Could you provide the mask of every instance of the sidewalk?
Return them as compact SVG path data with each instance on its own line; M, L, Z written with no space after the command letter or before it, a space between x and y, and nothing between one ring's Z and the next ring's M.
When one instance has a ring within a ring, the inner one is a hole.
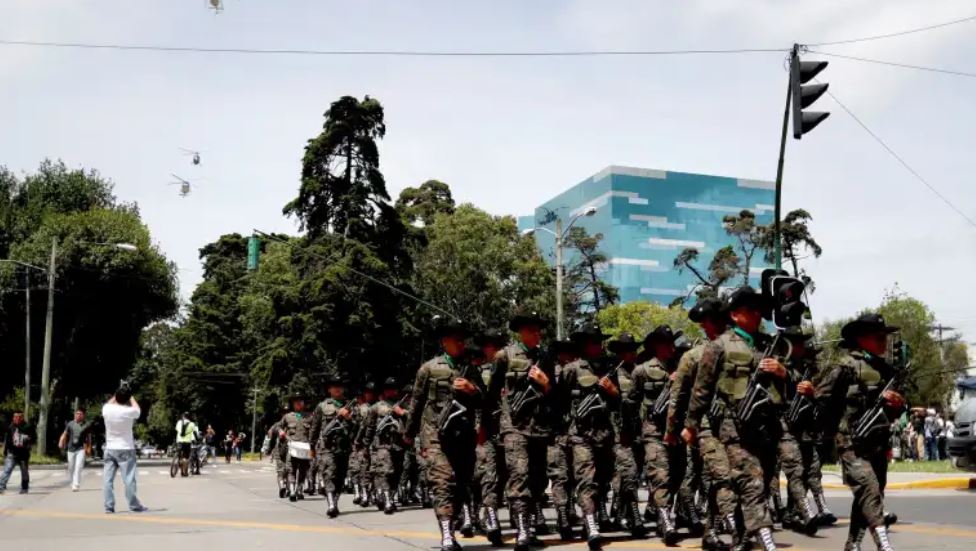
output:
M976 489L976 474L964 473L924 473L902 472L888 472L886 490L948 489ZM823 488L828 489L846 489L839 471L823 471ZM786 479L781 476L781 485L785 487Z

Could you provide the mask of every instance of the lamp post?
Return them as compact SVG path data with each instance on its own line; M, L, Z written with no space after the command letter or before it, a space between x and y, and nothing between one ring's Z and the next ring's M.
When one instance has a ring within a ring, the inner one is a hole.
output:
M24 416L25 420L29 421L30 409L30 390L31 368L31 332L30 309L30 280L27 276L25 288L25 377L24 400ZM10 259L0 259L0 262L11 263L23 267L36 270L42 272L46 271L44 268L16 260Z
M41 379L41 391L39 403L39 413L37 426L38 450L39 455L46 455L47 443L48 416L50 405L50 375L53 332L54 301L58 238L52 238L52 242L48 272L48 295L46 315L44 350ZM116 243L79 241L80 244L106 246L125 251L133 252L138 250L137 246L130 243Z
M555 237L555 252L556 286L555 296L556 300L556 324L557 340L563 339L563 280L562 251L565 237L578 219L583 216L593 216L597 211L596 206L589 206L573 217L572 216L564 231L561 218L556 218L556 232L543 227L525 229L522 233L527 236L534 234L538 229L549 233Z

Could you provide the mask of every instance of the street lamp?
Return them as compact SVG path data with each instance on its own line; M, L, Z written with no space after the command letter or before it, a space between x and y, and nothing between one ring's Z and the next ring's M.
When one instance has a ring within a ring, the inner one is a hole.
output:
M24 400L24 418L29 421L30 409L31 344L30 298L30 279L26 277L25 294L25 377ZM45 272L44 268L24 262L12 259L0 259L0 262L9 263L29 269Z
M589 206L572 217L564 230L562 226L562 218L556 218L556 232L544 227L530 228L523 230L522 234L526 236L534 234L538 229L549 233L554 236L555 240L556 270L556 320L557 340L563 339L563 283L562 252L564 239L577 220L583 216L593 216L597 211L597 207L593 206Z
M38 423L37 424L38 450L39 455L45 455L47 450L47 439L48 417L50 402L49 392L51 359L53 332L54 298L58 240L55 236L52 241L48 274L48 293L43 361L42 368ZM77 241L79 244L106 246L125 251L137 251L138 247L130 243L120 242L99 242Z

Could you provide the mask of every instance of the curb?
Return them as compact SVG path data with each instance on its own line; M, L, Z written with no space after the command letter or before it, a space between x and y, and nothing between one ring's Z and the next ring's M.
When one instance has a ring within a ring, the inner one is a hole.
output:
M976 489L976 478L962 477L955 477L953 478L945 478L917 481L887 483L885 490L909 490L932 489ZM823 489L847 489L847 485L832 483L822 483ZM786 485L781 482L782 487Z

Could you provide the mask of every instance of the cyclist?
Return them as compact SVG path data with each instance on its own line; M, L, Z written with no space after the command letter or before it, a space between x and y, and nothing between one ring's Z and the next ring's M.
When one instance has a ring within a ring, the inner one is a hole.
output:
M189 475L189 465L193 444L201 437L197 426L189 417L189 413L184 412L176 425L176 441L178 446L179 460L181 475L185 477Z

